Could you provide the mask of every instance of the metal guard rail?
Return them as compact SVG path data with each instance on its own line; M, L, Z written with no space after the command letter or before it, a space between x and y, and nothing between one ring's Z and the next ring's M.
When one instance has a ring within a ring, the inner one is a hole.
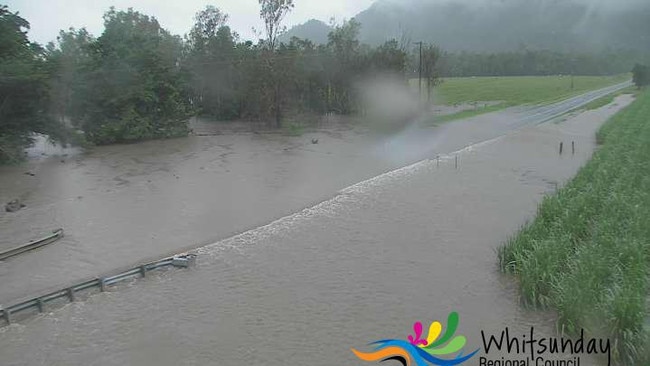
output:
M11 324L13 319L14 314L30 309L35 308L41 313L44 312L44 308L47 303L63 298L67 298L70 302L74 302L76 293L90 288L99 287L100 292L104 292L108 286L113 285L129 278L137 276L146 277L147 272L160 268L170 266L181 268L191 267L195 265L196 258L196 254L184 254L145 264L118 274L107 277L103 277L94 279L77 284L70 287L53 292L3 308L0 307L0 317L4 320L7 325Z

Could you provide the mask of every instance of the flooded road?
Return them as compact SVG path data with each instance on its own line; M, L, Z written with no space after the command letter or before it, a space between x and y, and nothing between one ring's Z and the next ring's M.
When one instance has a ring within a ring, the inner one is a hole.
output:
M334 196L339 190L358 182L423 159L454 151L474 143L495 137L521 126L516 112L502 112L442 126L434 129L414 126L395 136L385 137L362 133L343 127L296 137L273 134L240 133L146 142L140 144L99 147L87 154L48 158L13 167L0 167L0 203L19 198L28 207L15 213L0 212L0 251L42 236L59 227L65 228L65 238L41 250L6 261L0 265L0 304L11 302L124 267L159 258L220 240L267 223ZM200 134L213 134L218 125L196 122L193 127ZM312 144L311 139L319 139L319 144Z
M388 137L356 132L345 126L295 137L270 134L230 133L218 135L218 125L196 121L192 125L198 135L187 138L94 148L89 154L47 158L12 167L0 167L0 203L19 198L28 207L16 213L0 212L0 250L5 250L42 236L58 228L64 228L66 237L50 247L5 262L0 265L0 304L13 302L89 278L210 243L259 226L334 196L339 190L358 182L423 159L458 150L468 145L493 138L526 125L533 125L614 89L628 85L624 83L544 107L531 109L519 108L483 115L433 128L419 128L417 122L397 135Z
M594 147L594 131L610 116L631 101L629 97L618 97L615 105L584 113L565 122L531 126L460 152L458 170L453 156L423 161L345 188L338 195L315 206L200 249L197 269L160 273L0 330L2 365L176 365L221 364L284 365L288 363L317 365L362 364L349 350L383 338L406 338L414 321L443 320L452 309L461 313L460 333L468 336L469 348L479 347L481 329L497 332L506 326L520 334L533 325L541 334L552 334L551 321L521 311L512 282L498 275L495 248L532 216L541 197L570 178L589 158ZM497 129L516 124L515 116L480 116L495 128L475 128L463 135L451 133L463 123L478 124L479 119L450 125L446 128L384 141L366 141L364 136L325 137L312 147L309 134L298 138L247 135L194 138L101 149L78 161L43 164L36 176L51 177L26 197L27 208L17 215L0 217L2 233L20 234L27 228L34 231L64 225L68 234L65 240L45 249L1 264L0 295L22 296L25 288L37 289L99 268L107 270L142 258L241 231L242 219L251 227L322 197L332 194L349 184L410 160L414 149L401 149L408 141L427 140L431 158L457 144L494 133ZM576 141L576 154L557 155L559 141ZM31 178L14 171L17 180ZM11 187L20 190L19 180ZM284 150L293 141L295 148Z

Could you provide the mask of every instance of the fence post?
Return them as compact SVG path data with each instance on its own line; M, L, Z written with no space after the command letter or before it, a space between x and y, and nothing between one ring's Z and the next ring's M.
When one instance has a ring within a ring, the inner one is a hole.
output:
M575 141L572 141L572 154L575 155Z

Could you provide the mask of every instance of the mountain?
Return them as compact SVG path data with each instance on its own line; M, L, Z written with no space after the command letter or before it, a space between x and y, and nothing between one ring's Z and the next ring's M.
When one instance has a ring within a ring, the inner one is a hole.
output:
M362 42L374 45L380 44L391 38L435 43L450 51L502 51L523 49L549 49L561 51L579 50L584 51L610 49L630 49L650 51L650 0L620 0L614 1L590 0L379 0L355 17L362 25L360 38ZM311 21L288 31L287 36L302 34L316 42L324 42L329 28L323 22Z
M315 19L311 19L305 23L292 28L280 37L280 41L287 42L293 37L310 40L315 43L320 44L324 44L328 42L328 35L332 28L323 22Z

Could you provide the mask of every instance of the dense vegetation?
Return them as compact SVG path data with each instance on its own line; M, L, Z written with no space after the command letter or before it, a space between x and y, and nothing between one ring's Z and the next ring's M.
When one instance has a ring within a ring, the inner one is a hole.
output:
M90 141L100 144L185 135L187 131L186 121L190 114L190 105L185 95L183 73L178 62L182 53L183 45L179 37L174 37L162 28L155 19L131 10L124 12L111 9L104 16L105 31L97 40L93 40L83 31L62 33L60 37L60 48L51 50L50 61L63 72L54 79L62 86L64 92L69 87L71 94L69 102L62 98L61 110L65 111L75 125L81 127ZM72 67L72 75L65 75L66 67ZM62 77L71 76L73 81L68 83ZM58 95L61 91L54 89L54 95ZM72 59L66 66L66 58Z
M650 263L650 220L650 165L647 160L650 155L650 92L645 92L629 107L614 117L599 131L598 140L603 144L592 159L566 187L553 196L545 198L539 208L536 220L524 228L501 249L499 254L502 271L517 275L524 300L534 306L549 307L558 310L561 329L571 332L582 328L595 335L609 337L617 348L619 358L625 364L648 364L650 352L648 348L648 334L645 329Z
M326 45L317 46L309 41L294 39L286 43L278 43L278 37L282 30L282 18L294 7L291 0L260 0L260 15L266 26L266 37L257 43L241 40L227 25L227 15L211 5L196 15L194 26L185 38L170 34L154 18L132 10L122 11L111 8L104 16L105 31L97 39L84 29L61 31L56 43L49 44L45 49L28 41L26 33L30 23L3 7L0 43L2 50L2 100L0 134L1 161L19 158L21 148L29 144L31 132L41 132L56 137L73 129L83 131L86 141L98 144L116 143L186 135L188 116L201 113L219 119L243 119L265 121L272 127L279 127L289 113L352 113L359 110L359 100L354 85L370 73L385 72L403 76L410 58L408 53L395 39L375 48L362 45L358 40L360 25L353 20L341 24L331 31ZM429 78L435 78L432 65ZM430 46L430 52L440 52Z
M46 133L56 137L60 135L57 123L48 113L49 98L48 87L48 65L44 58L44 50L37 45L29 42L25 31L29 26L27 21L8 10L6 6L0 6L0 162L7 161L15 161L23 158L23 147L30 143L32 132Z
M289 43L281 43L271 50L263 43L254 46L251 42L240 42L227 25L221 25L213 32L214 36L191 39L187 66L193 81L191 93L201 113L220 119L231 119L238 118L271 121L277 126L287 112L300 113L304 112L323 113L330 111L341 113L351 113L359 109L353 84L369 73L381 71L392 72L403 75L408 55L395 40L376 48L365 47L358 42L359 25L353 20L340 25L330 33L328 44L317 46L311 42L294 38ZM225 23L225 16L219 15L222 19L218 23Z

